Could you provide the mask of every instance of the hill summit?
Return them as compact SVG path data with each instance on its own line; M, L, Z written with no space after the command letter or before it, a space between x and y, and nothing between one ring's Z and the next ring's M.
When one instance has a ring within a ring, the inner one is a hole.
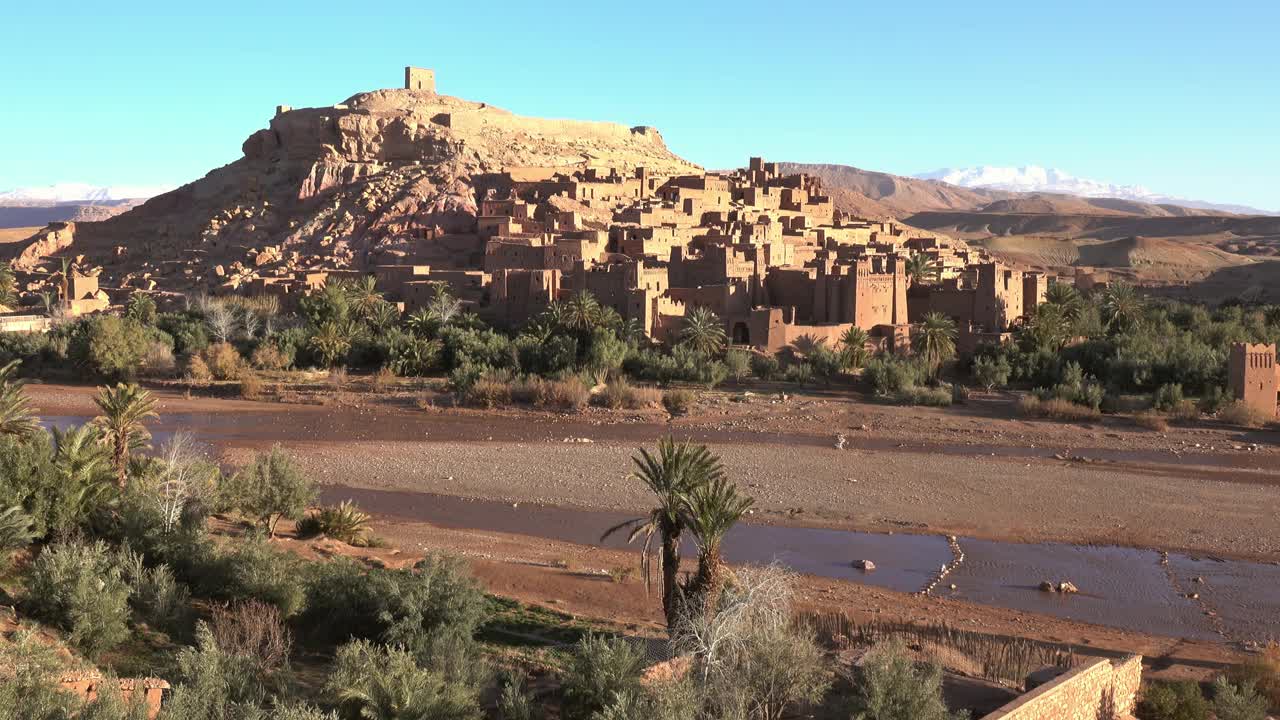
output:
M671 174L701 170L669 151L657 129L608 123L523 117L485 103L441 95L407 70L405 88L361 92L334 106L296 109L279 105L268 127L251 134L242 145L243 157L189 184L157 196L129 212L102 222L72 224L44 230L22 249L15 266L33 270L51 253L69 251L105 266L104 281L125 283L142 273L163 288L181 289L195 284L216 268L246 259L285 263L292 270L318 264L359 267L417 253L446 263L453 253L421 247L424 242L474 230L478 194L493 175L535 167L571 170L598 167Z

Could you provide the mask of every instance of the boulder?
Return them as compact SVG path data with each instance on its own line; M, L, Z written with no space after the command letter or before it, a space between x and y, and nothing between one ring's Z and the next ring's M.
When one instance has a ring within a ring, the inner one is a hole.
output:
M1072 583L1068 581L1064 581L1059 584L1057 589L1059 593L1066 594L1073 594L1079 592L1078 588Z
M1056 586L1052 582L1048 581L1042 581L1039 585L1039 590L1043 592L1053 593L1057 591Z
M871 560L862 560L854 561L853 566L854 568L862 570L865 572L875 571L876 567L875 563Z

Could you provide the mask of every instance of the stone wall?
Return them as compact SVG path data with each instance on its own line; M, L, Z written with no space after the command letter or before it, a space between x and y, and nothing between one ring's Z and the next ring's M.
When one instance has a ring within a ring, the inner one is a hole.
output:
M1133 714L1142 671L1142 657L1136 655L1120 660L1098 659L1072 669L1050 682L1026 693L1007 705L984 717L983 720L1121 720Z

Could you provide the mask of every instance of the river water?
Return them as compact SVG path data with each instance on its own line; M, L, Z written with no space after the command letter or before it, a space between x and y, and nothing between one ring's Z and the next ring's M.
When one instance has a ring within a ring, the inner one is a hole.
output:
M1258 640L1280 637L1280 564L1228 560L1113 546L1013 543L959 537L965 559L931 594L1159 635L1210 640ZM904 592L919 592L933 582L943 565L953 562L953 552L945 536L873 533L746 522L734 528L725 541L725 555L729 562L763 564L778 562L802 573L877 586ZM351 498L370 513L450 527L498 531L597 546L625 547L625 532L602 541L605 530L632 517L613 512L477 500L425 493L326 485L321 495L326 504ZM158 444L180 429L208 446L351 440L465 440L495 432L484 420L469 419L423 428L397 414L392 422L356 413L269 412L247 417L230 413L169 414L152 431ZM535 441L559 438L560 430L531 422L501 428L504 441ZM1070 596L1041 592L1040 582L1070 580L1081 591ZM87 421L85 417L46 417L45 425L62 427ZM1252 469L1227 459L1218 471L1246 474ZM700 437L705 442L762 441L758 438ZM877 569L868 573L853 567L854 561L872 559ZM788 442L830 443L830 438L789 438ZM1000 448L1000 452L1048 453L1040 449ZM608 441L611 428L602 426L596 441Z

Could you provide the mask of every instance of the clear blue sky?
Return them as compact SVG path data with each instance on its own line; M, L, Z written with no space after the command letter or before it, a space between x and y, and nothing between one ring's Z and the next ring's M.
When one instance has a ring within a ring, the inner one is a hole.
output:
M17 2L3 11L5 30L0 56L0 189L65 181L111 184L180 183L239 157L242 139L268 122L275 104L330 105L362 90L400 85L404 64L436 68L439 91L533 115L605 120L658 126L674 151L707 167L739 166L751 154L778 160L834 162L904 174L956 166L1041 164L1084 176L1205 200L1244 203L1280 211L1280 3L1275 0L1196 2L896 2L855 0L595 3L519 2L223 2L219 3L119 2Z

